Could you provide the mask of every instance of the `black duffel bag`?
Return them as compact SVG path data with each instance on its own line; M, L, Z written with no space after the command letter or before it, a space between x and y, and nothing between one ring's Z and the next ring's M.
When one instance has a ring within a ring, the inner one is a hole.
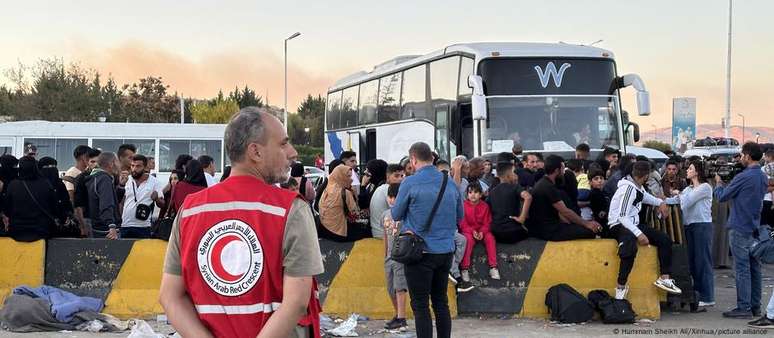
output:
M588 295L588 299L596 309L601 314L602 322L606 324L630 324L635 322L636 318L636 314L633 309L631 303L625 299L613 299L606 290L593 290Z
M550 288L546 295L545 303L549 311L551 321L563 323L582 323L590 321L592 319L594 312L592 305L584 296L567 284L558 284Z

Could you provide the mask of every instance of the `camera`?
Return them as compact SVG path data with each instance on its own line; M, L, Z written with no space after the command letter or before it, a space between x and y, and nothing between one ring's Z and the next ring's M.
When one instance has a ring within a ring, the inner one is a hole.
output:
M736 161L732 162L729 162L722 159L710 159L705 162L705 177L709 178L713 178L717 175L725 182L730 182L736 175L744 170L744 167L741 162Z

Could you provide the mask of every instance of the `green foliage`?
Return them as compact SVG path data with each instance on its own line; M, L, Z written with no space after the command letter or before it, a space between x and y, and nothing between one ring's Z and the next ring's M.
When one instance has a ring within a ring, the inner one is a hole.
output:
M245 86L240 92L240 89L235 87L234 91L229 94L229 98L236 102L240 109L245 107L254 106L261 107L263 106L263 102L261 97L256 95L255 91Z
M323 147L323 129L325 105L325 99L320 96L315 97L308 95L306 99L301 103L296 114L288 114L288 122L289 120L288 134L291 139L291 143L301 145L308 145L318 147ZM308 128L308 133L305 129Z
M205 123L220 124L227 123L230 117L240 109L236 101L230 98L224 99L221 95L217 98L206 102L201 102L193 104L190 108L191 113L193 118L196 123Z
M325 110L325 100L322 96L318 95L316 98L311 95L308 95L298 108L297 113L299 115L304 119L312 119L320 117L323 117Z
M322 156L323 152L323 147L315 147L309 146L292 144L298 153L298 160L307 166L313 166L315 157L318 154Z
M666 143L655 140L650 140L643 143L643 147L658 150L665 153L672 150L671 145L670 145Z

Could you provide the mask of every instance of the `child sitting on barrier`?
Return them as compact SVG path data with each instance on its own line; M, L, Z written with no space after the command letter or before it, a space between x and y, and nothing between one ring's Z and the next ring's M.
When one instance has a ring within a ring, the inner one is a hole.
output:
M618 241L618 254L620 258L620 264L616 292L616 299L624 299L629 289L627 284L629 275L633 268L639 245L644 246L653 245L657 247L658 258L661 275L654 283L655 286L670 293L680 294L681 290L676 286L670 276L672 265L672 241L665 233L640 223L639 214L643 204L657 206L661 215L669 217L669 209L664 201L646 192L643 186L646 182L650 174L650 162L636 161L633 166L631 174L618 182L617 189L611 201L608 215L610 227L609 236Z
M460 232L465 236L467 241L465 249L465 253L461 265L462 280L466 282L470 282L469 271L471 263L471 257L473 249L478 241L483 241L485 245L487 254L489 268L489 274L492 279L499 280L500 278L499 271L497 267L497 257L495 239L490 230L491 223L492 219L489 207L482 199L482 190L481 186L474 182L467 187L467 198L464 202L464 217L460 223Z
M599 169L593 169L589 171L588 178L591 189L589 199L589 207L591 212L592 220L596 221L604 227L603 235L609 230L607 214L610 206L609 198L604 194L603 189L606 182L605 176L605 172Z
M405 331L408 326L406 320L406 312L405 312L408 288L405 274L404 265L391 259L391 250L395 236L400 232L400 223L393 220L391 215L391 211L388 207L383 213L381 219L384 230L383 236L385 245L385 262L384 264L387 290L390 297L396 314L394 318L385 324L385 329L390 330L398 330ZM393 183L388 186L387 195L387 202L390 208L394 206L399 189L400 183Z

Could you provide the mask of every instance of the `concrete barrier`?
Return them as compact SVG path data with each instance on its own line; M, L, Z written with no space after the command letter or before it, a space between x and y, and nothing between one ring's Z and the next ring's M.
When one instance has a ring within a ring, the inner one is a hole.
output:
M4 257L0 266L0 304L3 304L4 300L11 292L15 288L21 285L26 285L34 287L40 286L44 281L45 241L39 241L27 243L23 242L17 242L10 238L0 238L0 257Z
M4 297L11 289L20 285L38 286L43 283L81 294L106 299L106 312L122 318L150 318L163 312L157 300L167 242L152 240L53 239L47 242L17 243L10 239L0 239L0 256L8 258L0 267L0 297ZM479 244L474 252L471 276L478 288L457 297L450 283L448 291L451 314L505 313L525 317L540 318L548 316L544 301L548 288L559 283L567 283L585 294L594 289L614 290L619 261L616 252L616 243L612 240L587 240L553 243L530 239L514 245L498 244L498 260L502 281L489 280L484 249ZM393 315L393 309L386 291L384 276L384 249L382 240L367 239L352 243L336 243L325 240L319 241L326 271L318 279L324 312L341 316L357 313L376 319L390 319ZM640 317L656 319L660 316L659 301L665 297L652 284L659 274L655 248L640 248L630 280L629 298Z

